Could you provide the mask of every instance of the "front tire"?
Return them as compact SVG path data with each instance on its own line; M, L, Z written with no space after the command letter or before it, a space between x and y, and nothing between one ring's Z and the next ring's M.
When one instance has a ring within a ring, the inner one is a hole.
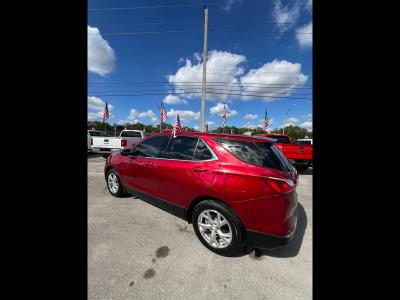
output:
M243 227L239 219L232 210L232 209L222 203L212 200L206 200L199 203L194 209L192 217L192 222L194 230L198 238L202 243L206 247L213 252L225 256L233 256L244 250L243 237Z
M106 181L107 187L112 196L117 197L121 197L125 195L124 189L121 183L120 179L118 175L115 171L114 169L110 169L107 173L106 177Z

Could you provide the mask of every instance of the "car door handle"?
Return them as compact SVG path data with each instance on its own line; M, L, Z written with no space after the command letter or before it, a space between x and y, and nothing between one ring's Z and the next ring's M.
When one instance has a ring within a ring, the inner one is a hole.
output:
M153 163L149 162L147 162L143 165L151 167L153 166Z
M200 167L194 167L193 170L195 172L207 172L207 169Z

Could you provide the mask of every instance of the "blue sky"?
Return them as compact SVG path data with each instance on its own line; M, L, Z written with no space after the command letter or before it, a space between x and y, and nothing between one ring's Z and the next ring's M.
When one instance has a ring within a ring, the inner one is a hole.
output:
M279 128L284 124L294 124L310 129L312 124L312 9L310 0L277 1L273 0L212 0L201 2L197 0L190 1L176 0L88 0L88 120L101 120L105 100L110 105L111 123L141 122L147 124L159 124L158 104L163 100L168 114L168 122L172 124L178 111L183 126L195 127L199 125L200 99L202 65L204 13L201 6L188 5L209 3L209 20L208 43L206 119L211 129L221 126L223 103L229 108L227 125L252 128L262 125L266 107L271 120L270 129ZM176 7L144 8L138 7L171 6ZM109 10L93 10L102 8L114 8Z

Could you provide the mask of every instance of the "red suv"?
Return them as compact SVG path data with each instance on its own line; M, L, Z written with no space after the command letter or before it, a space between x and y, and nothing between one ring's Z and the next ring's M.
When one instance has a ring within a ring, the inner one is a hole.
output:
M127 193L132 194L193 224L196 235L206 247L217 254L229 256L257 248L271 249L287 244L291 239L295 231L297 219L297 195L295 190L298 180L298 173L268 138L189 132L178 133L176 137L167 132L148 136L130 150L126 149L109 157L105 165L105 177L108 189L113 196L119 197Z

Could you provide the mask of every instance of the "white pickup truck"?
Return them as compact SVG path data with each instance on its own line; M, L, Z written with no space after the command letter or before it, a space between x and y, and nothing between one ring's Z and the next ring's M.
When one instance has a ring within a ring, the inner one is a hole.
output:
M149 133L139 130L122 130L119 137L95 136L91 137L91 149L93 153L99 153L106 157L110 154L124 149L129 148L141 141L145 136L149 135Z

